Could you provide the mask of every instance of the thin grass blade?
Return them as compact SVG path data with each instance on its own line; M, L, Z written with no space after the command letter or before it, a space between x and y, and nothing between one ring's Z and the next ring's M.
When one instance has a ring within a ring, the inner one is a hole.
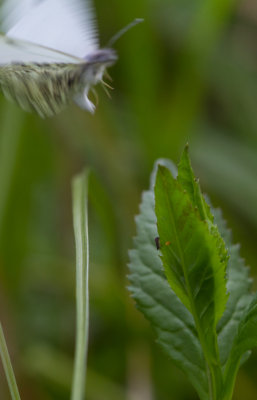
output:
M2 327L1 322L0 324L0 355L2 360L3 366L7 380L12 400L20 400L20 397L15 377L10 358Z
M83 400L85 392L86 369L88 346L89 316L89 250L88 227L87 202L88 202L88 171L86 171L74 178L72 186L73 206L73 218L76 252L76 305L77 309L76 336L75 358L71 400Z

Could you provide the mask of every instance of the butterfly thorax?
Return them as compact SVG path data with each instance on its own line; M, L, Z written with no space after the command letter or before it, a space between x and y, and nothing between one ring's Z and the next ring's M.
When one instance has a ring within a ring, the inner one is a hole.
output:
M116 52L112 49L106 48L104 49L100 49L90 53L84 58L85 62L80 82L83 84L83 90L77 91L73 99L80 107L89 111L93 113L95 109L95 105L89 99L88 95L90 90L92 86L100 82L103 82L103 76L106 68L114 64L117 59Z

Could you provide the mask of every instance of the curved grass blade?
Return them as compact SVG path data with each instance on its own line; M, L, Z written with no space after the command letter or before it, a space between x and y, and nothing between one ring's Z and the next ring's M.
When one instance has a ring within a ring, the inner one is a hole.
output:
M89 249L88 226L87 204L88 192L88 171L86 171L74 178L72 186L73 206L73 220L75 237L76 255L76 301L77 311L76 334L76 341L74 369L71 399L74 400L83 400L85 391L86 369L88 346L89 316Z
M1 323L0 324L0 353L4 369L8 384L12 400L20 400L20 397L15 377L11 362L6 343Z

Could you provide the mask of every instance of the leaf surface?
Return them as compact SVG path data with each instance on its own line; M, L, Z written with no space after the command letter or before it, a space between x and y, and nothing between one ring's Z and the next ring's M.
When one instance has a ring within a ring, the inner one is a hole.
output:
M218 228L225 242L228 249L229 255L227 270L227 290L229 295L225 311L217 327L221 364L224 365L228 359L235 335L236 335L243 314L250 304L254 296L250 292L250 288L253 280L249 277L249 268L246 267L244 261L240 256L240 245L232 243L231 231L227 228L225 220L223 219L221 211L212 207L211 208L212 213L214 216L214 221Z
M155 203L158 229L160 240L162 259L167 278L172 288L183 303L193 315L200 340L209 361L217 362L216 331L216 323L223 313L226 302L225 276L224 266L221 262L216 238L209 230L207 222L201 220L198 210L191 201L189 194L178 181L174 179L167 168L159 166L156 180L155 195Z
M224 379L225 383L224 388L224 392L222 400L231 400L235 381L238 370L239 369L242 357L244 358L248 351L252 349L257 346L257 294L255 294L252 301L249 306L245 309L241 318L231 350L226 366L224 374Z

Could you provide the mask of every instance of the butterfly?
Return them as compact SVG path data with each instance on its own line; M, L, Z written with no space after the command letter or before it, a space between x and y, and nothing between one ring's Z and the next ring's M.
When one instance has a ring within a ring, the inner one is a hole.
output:
M80 107L92 113L95 111L95 106L88 96L91 88L99 82L104 84L103 77L107 69L117 61L117 53L111 48L100 48L94 10L90 0L5 0L0 11L3 17L2 27L5 34L0 34L0 87L4 95L9 99L15 102L26 111L34 111L43 118L54 116L74 101Z

